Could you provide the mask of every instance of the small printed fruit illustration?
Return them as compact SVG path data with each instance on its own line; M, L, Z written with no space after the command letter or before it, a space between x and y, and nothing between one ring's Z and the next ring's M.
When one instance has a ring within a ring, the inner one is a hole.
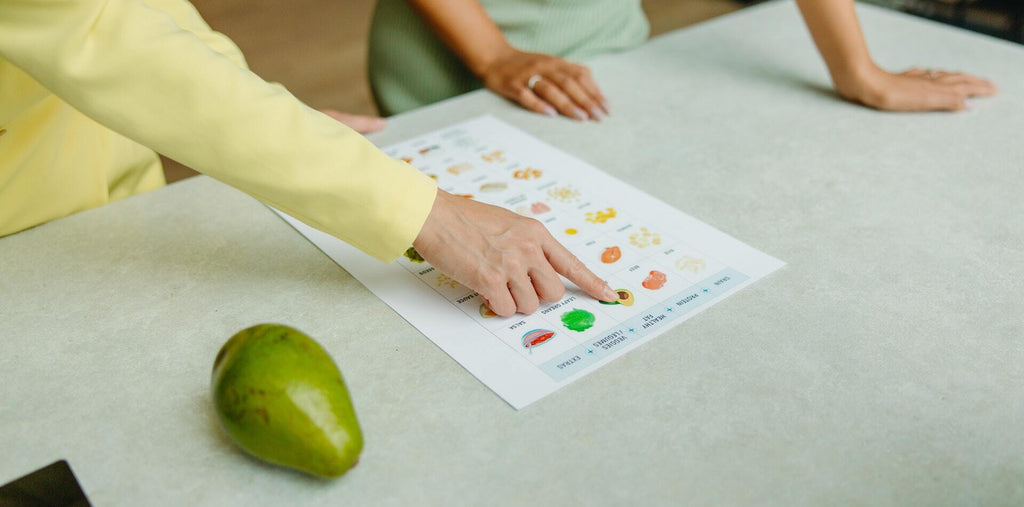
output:
M620 259L622 255L621 250L618 246L607 247L601 254L601 259L602 263L609 264L614 263Z
M656 290L661 289L665 285L667 278L663 272L655 270L652 270L642 283L642 287L652 290Z
M629 290L625 289L618 289L614 291L618 294L619 299L611 302L599 301L600 304L609 305L614 305L633 306L634 302L635 302L633 294Z

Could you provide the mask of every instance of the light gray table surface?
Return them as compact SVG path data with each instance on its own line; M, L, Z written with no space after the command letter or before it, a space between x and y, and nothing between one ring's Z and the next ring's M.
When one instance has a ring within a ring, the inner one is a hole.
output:
M1024 503L1024 286L1024 47L870 7L859 10L875 60L892 70L921 65L970 71L996 80L1003 93L958 114L885 114L839 100L792 2L760 6L655 39L635 51L590 61L615 115L597 125L531 115L483 91L397 117L374 141L386 145L488 112L787 262L788 266L638 349L520 412L510 407L256 200L204 176L0 239L0 484L58 459L67 458L94 505L621 505L694 504L1019 505ZM336 359L349 384L367 440L361 463L340 481L322 481L262 464L233 447L216 422L208 390L213 356L236 330L267 320L292 324L318 339Z

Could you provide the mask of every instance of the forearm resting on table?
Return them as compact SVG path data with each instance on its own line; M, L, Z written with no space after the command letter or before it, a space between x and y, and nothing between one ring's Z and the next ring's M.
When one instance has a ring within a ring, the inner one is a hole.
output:
M966 73L916 68L897 73L891 73L878 67L872 60L858 22L853 0L796 0L814 41L827 65L837 92L843 97L877 109L891 111L929 111L940 110L953 111L966 109L968 97L993 95L998 92L994 84L986 80Z
M828 68L834 84L840 94L856 86L857 81L865 79L867 75L877 69L871 58L855 12L853 0L796 0L802 15L814 41Z

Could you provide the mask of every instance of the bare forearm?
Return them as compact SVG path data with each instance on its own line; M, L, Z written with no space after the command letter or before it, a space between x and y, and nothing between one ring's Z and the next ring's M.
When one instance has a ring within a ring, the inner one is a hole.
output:
M855 12L853 0L796 0L802 15L815 43L829 70L833 81L837 87L842 88L858 77L875 70Z
M796 0L814 41L827 65L837 92L845 98L881 110L915 111L938 110L960 110L965 108L967 97L994 95L998 91L992 82L967 74L914 68L895 75L876 66L870 55L854 9L854 0Z
M497 59L511 49L498 27L491 19L477 0L408 0L409 3L431 27L441 40L452 49L474 74L481 77L487 68Z

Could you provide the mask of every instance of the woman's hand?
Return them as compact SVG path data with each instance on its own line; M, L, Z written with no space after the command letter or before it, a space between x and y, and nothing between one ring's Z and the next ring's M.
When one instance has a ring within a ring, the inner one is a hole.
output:
M969 74L958 72L949 72L915 68L896 74L890 73L873 66L864 75L846 79L836 79L837 92L843 97L879 110L896 111L958 111L966 108L966 99L970 97L995 95L999 91L992 82Z
M324 109L319 111L353 129L361 134L366 134L382 130L386 125L386 119L379 117L356 115L328 109Z
M595 83L588 68L550 55L523 52L507 46L500 54L492 59L478 73L487 88L535 112L552 116L559 114L580 121L592 120L597 121L610 113L607 102Z
M498 207L463 198L438 190L432 210L414 243L415 250L433 266L481 295L492 311L501 316L509 316L518 312L528 314L537 310L540 303L558 301L564 295L565 287L558 275L563 275L591 296L604 301L615 301L619 297L607 284L589 270L582 262L555 240L541 223Z
M814 41L827 65L837 92L845 98L879 110L906 111L965 110L967 97L995 95L998 90L991 82L968 74L920 69L913 69L897 74L889 73L875 65L868 51L857 17L853 0L796 0Z
M607 103L592 78L587 68L550 55L524 52L512 47L478 0L407 0L474 75L481 79L487 88L535 112L552 116L559 114L580 121L591 120L598 121L610 112Z

